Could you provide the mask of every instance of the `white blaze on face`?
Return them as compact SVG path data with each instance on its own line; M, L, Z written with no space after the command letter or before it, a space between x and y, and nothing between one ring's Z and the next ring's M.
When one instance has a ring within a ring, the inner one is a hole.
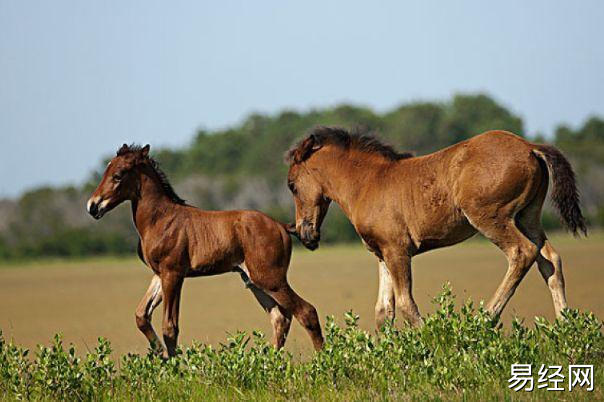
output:
M104 209L106 207L110 200L108 199L106 200L105 200L100 204L99 209L100 210Z

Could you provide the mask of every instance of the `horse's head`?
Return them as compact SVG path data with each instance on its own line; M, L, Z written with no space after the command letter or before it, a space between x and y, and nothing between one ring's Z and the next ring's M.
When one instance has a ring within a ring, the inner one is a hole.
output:
M139 178L136 173L137 167L148 160L149 144L142 148L134 147L133 149L125 144L117 151L117 154L108 164L101 180L98 186L91 196L87 203L87 210L95 219L99 219L107 212L111 210L124 201L133 199L136 195L139 187Z
M330 205L331 201L324 193L323 185L317 180L318 171L316 167L311 164L310 155L319 150L321 146L312 135L288 153L287 160L290 165L288 175L288 186L294 197L296 221L296 231L301 241L308 249L313 250L319 246L321 225Z

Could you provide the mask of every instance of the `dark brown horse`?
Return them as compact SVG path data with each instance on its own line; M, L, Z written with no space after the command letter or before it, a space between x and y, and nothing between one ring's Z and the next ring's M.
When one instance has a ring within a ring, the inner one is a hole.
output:
M580 209L574 174L568 160L553 146L534 144L508 132L490 131L429 155L416 157L406 153L400 154L370 135L350 134L343 129L320 127L289 151L286 157L289 164L288 185L293 194L296 207L296 231L305 245L312 250L318 246L322 221L332 200L339 204L370 251L378 257L380 279L379 294L376 306L376 324L381 327L385 319L393 319L396 306L411 324L420 324L422 320L412 294L411 257L426 251L459 243L480 232L504 252L509 264L505 277L486 307L495 317L499 316L520 282L535 260L551 292L557 317L567 306L560 258L548 240L541 226L541 209L547 194L549 177L553 180L552 198L564 221L573 233L586 232L584 220Z
M290 326L292 314L306 328L316 349L322 348L323 340L316 309L292 290L286 277L291 255L291 239L282 224L257 211L204 211L188 205L176 195L166 177L149 154L149 145L143 148L124 145L109 163L101 181L86 205L89 212L96 220L125 200L131 200L133 220L140 238L138 250L139 257L155 274L147 291L136 310L136 324L148 339L152 348L159 348L161 343L151 325L151 316L154 309L164 300L163 335L167 355L172 356L175 351L179 329L179 304L183 282L186 277L205 276L239 271L242 278L262 306L270 315L273 328L273 342L276 347L283 347Z

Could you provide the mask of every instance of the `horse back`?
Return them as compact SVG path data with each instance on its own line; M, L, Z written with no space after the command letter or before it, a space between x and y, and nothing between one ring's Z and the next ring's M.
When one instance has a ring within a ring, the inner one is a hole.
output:
M414 246L414 252L421 252L440 247L455 244L477 233L467 216L484 214L491 209L501 208L511 201L520 208L528 203L542 180L543 174L539 172L539 163L531 152L535 145L511 133L500 131L490 131L431 154L399 161L375 182L381 188L366 193L363 212L359 214L358 225L362 238L368 233L375 232L387 238L408 238Z
M225 211L205 211L199 210L195 214L188 229L189 249L192 271L207 272L206 275L216 274L229 271L234 267L242 263L255 264L261 263L271 265L288 265L291 254L291 240L283 225L264 214L258 211L243 210Z
M535 145L516 135L503 131L489 131L461 143L457 154L452 157L449 163L448 177L454 196L455 204L462 209L473 209L491 207L498 208L511 203L521 208L530 201L546 175L532 151Z

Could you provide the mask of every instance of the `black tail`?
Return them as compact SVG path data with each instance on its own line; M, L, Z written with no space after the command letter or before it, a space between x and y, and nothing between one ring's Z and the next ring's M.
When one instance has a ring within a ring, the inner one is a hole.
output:
M581 211L579 203L579 194L576 185L576 181L574 172L570 163L562 153L555 147L548 145L537 145L533 152L537 157L544 161L547 167L553 183L553 187L551 195L552 200L559 212L563 221L573 234L577 236L579 230L586 236L587 232L584 218Z

